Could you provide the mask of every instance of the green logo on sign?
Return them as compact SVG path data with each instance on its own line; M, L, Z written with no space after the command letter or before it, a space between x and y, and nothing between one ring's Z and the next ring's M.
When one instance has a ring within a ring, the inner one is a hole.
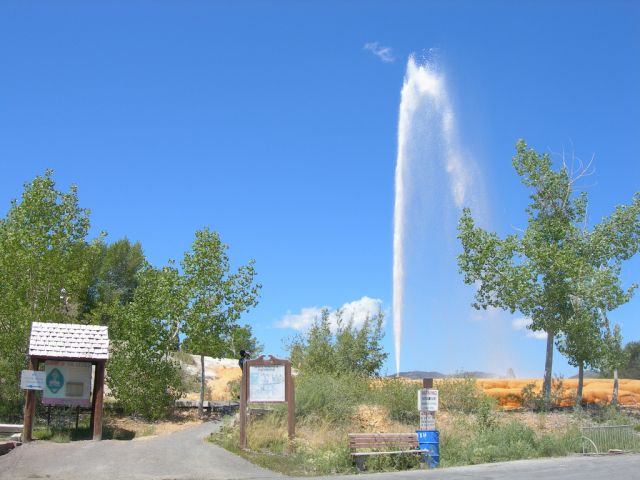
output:
M46 376L46 383L47 387L52 393L56 393L63 387L64 383L64 377L60 371L56 367Z

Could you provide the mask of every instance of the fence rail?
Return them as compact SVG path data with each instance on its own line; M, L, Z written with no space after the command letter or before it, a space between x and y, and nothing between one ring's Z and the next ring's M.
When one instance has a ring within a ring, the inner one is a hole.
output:
M583 454L588 454L593 453L598 454L614 452L621 452L640 451L640 434L634 431L633 425L603 425L601 426L581 427L582 443L582 450Z

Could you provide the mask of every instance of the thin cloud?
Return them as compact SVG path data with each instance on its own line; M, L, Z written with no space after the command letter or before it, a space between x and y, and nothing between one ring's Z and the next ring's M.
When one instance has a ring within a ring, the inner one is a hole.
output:
M337 323L337 310L329 306L323 307L310 307L302 308L299 313L294 313L288 312L279 320L274 324L279 328L288 328L300 331L306 330L321 316L323 309L329 310L329 320L332 330L335 330ZM382 300L363 296L361 299L343 304L340 308L343 314L343 319L347 321L352 319L354 327L360 328L367 318L371 318L379 312L382 304Z
M305 308L302 308L300 312L295 314L288 312L278 321L276 322L276 326L280 328L290 328L296 330L306 330L311 325L312 325L316 318L319 318L323 309L328 307L309 307Z
M369 51L379 58L382 62L387 63L391 63L395 61L392 49L381 45L377 42L371 42L365 44L363 48Z
M520 331L526 331L526 337L541 340L547 340L547 333L543 331L533 331L528 328L531 324L531 319L522 317L524 318L517 318L512 321L512 326L513 330Z

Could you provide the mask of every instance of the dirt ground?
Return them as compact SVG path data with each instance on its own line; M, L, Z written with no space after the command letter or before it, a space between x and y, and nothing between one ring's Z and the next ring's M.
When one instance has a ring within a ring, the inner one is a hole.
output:
M205 357L205 364L206 386L205 399L216 401L234 400L228 388L228 383L241 378L242 373L235 359L216 359L209 357ZM194 363L189 367L194 375L199 375L199 359L194 358ZM185 398L187 400L199 400L199 389L198 391L188 392Z
M203 421L197 417L197 412L194 408L193 411L178 411L170 418L165 420L153 422L138 418L126 417L111 417L106 420L107 425L123 430L134 432L136 439L144 439L160 435L165 435L189 428L203 423Z

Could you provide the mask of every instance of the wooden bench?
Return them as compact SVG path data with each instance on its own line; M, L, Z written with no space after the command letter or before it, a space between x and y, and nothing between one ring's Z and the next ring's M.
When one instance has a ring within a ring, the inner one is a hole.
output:
M17 446L21 444L21 440L23 429L23 425L11 424L0 424L0 451L0 455L4 455ZM5 441L1 440L4 437L10 437L10 441Z
M0 424L0 437L6 437L8 436L20 442L23 430L23 425L17 424Z
M359 471L364 469L364 460L369 456L379 455L412 454L429 454L429 449L421 449L418 442L416 433L349 433L348 436L350 453Z

